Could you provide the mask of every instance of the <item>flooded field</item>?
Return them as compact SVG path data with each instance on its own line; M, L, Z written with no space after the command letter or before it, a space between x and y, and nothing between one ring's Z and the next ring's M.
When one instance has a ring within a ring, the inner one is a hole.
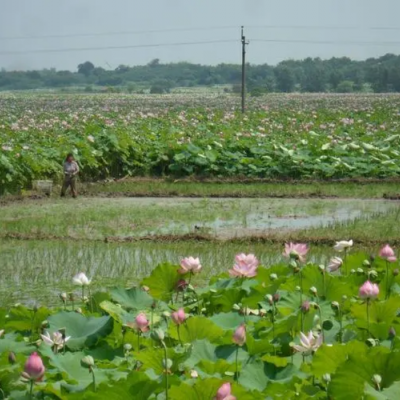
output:
M61 201L41 201L35 203L35 214L31 212L32 204L15 204L2 207L0 218L0 231L2 235L9 234L29 235L33 237L50 235L78 239L101 240L109 236L125 238L152 235L178 235L190 233L205 233L220 239L226 239L238 237L264 235L277 230L291 231L326 226L334 223L350 221L360 217L366 217L398 208L398 202L383 200L335 199L206 199L180 198L126 198L104 199L83 198L76 201L71 200Z

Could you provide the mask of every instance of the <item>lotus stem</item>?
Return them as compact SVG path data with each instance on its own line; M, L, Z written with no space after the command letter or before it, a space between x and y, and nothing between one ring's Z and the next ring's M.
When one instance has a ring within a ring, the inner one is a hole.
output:
M169 398L169 394L168 391L169 387L168 370L167 364L168 366L168 360L167 349L166 345L164 341L160 342L162 343L164 350L164 357L165 373L165 386L166 400L170 399Z
M385 299L388 299L390 296L389 278L389 263L386 259L386 294Z
M182 346L182 342L180 334L180 326L178 323L177 328L177 332L179 341Z
M91 367L92 380L94 389L94 392L96 392L96 381L94 369L95 368Z
M366 303L367 319L367 328L368 336L370 336L370 328L369 315L369 311L370 299L368 298Z
M33 397L33 390L34 382L32 378L30 381L30 385L29 398L32 399Z
M140 331L138 331L137 336L137 340L138 350L137 350L139 353L140 349Z
M238 364L238 360L239 346L237 346L236 349L236 370L235 379L238 384L239 381L239 377Z

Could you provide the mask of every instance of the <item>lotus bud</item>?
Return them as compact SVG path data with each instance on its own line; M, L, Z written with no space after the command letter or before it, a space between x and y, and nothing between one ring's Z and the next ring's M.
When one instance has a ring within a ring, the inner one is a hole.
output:
M344 296L343 294L342 299L343 302L347 300L347 296L345 294Z
M198 372L195 370L191 370L190 373L191 378L195 379L198 378Z
M80 307L76 309L75 312L81 314L83 314L82 310Z
M241 306L238 304L234 304L233 307L234 310L239 311L241 310Z
M200 310L202 312L200 313L205 313L207 310L205 307Z
M310 303L307 301L305 301L302 303L301 310L304 314L305 313L309 312L310 307Z
M63 302L66 303L67 299L68 298L67 293L64 292L60 294L60 297Z
M380 391L380 385L382 381L382 377L380 375L376 374L374 375L373 376L372 381L373 381L377 390Z
M374 347L378 345L376 344L378 344L376 340L372 338L370 338L366 340L366 344L370 347Z
M309 290L312 295L317 296L317 290L314 286L309 289Z
M170 318L171 314L170 312L166 311L165 310L162 314L162 317L166 319Z
M278 279L278 278L277 274L273 273L271 274L270 275L270 279L273 281Z
M394 327L391 327L389 330L389 339L392 340L396 337L396 329L395 331Z
M373 270L372 270L368 272L368 275L370 279L375 279L379 276L378 275L377 271Z
M357 268L356 273L359 275L363 275L364 274L364 270L361 268Z
M82 300L83 300L84 303L88 303L89 302L89 298L86 296L84 296Z
M394 276L398 276L399 274L399 268L398 270L397 268L393 270L393 274Z
M265 298L271 306L273 303L273 296L271 294L267 294L265 297Z
M337 301L333 301L331 304L332 309L334 310L338 310L340 307L339 303Z
M13 365L14 364L15 364L17 360L16 361L16 356L14 352L9 352L8 359L9 363Z
M276 303L280 300L280 296L279 293L275 293L273 297L274 303Z
M162 364L164 368L164 369L169 370L171 369L173 365L173 361L170 359L166 359L168 360L163 359Z
M351 274L355 274L356 272L356 270L355 269L351 269L350 272Z
M159 328L158 328L154 330L151 335L154 340L163 341L165 337L165 334L163 330Z
M295 289L295 291L300 292L301 290L300 286L296 286Z
M81 363L82 366L90 369L90 368L94 367L95 363L93 357L89 355L82 358Z
M241 324L236 330L234 333L232 338L233 342L239 346L243 346L245 344L246 340L246 328L244 324Z
M49 322L46 320L44 320L41 324L41 328L44 329L48 329L50 326Z
M130 343L126 343L125 345L124 343L124 350L128 352L132 349L132 345Z
M320 264L318 267L321 272L325 272L326 268L324 265Z
M326 383L330 383L331 379L331 378L330 374L326 373L328 374L324 374L322 378L323 378L323 379Z
M149 292L150 290L151 289L147 286L142 286L142 290L146 292Z
M260 317L264 317L267 313L268 312L264 309L260 309L259 311L259 315Z
M364 267L368 267L368 269L371 265L370 261L368 260L364 260L362 264Z

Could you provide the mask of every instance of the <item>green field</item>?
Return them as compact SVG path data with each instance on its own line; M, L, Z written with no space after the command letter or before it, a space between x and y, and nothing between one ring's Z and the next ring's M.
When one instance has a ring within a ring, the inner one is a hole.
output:
M175 96L15 95L0 95L0 329L0 392L5 399L120 399L213 400L220 386L229 382L233 393L240 400L331 398L399 399L400 343L398 313L400 306L399 248L400 244L400 166L399 95L352 96L314 95L283 95L254 99L246 116L236 112L234 96L209 97L206 109L198 97ZM78 199L59 198L63 156L72 150L81 166ZM45 365L44 377L30 374L28 383L20 377L28 356L36 351ZM32 189L33 180L52 179L55 186L50 196ZM288 242L308 244L288 249ZM336 241L347 241L335 248ZM60 336L61 343L50 342Z

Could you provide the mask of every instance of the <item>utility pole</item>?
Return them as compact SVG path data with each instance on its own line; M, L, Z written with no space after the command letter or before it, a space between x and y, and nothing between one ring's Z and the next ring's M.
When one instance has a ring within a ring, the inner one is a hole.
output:
M249 43L250 42L246 42L246 39L244 35L244 28L242 25L241 29L241 33L242 51L242 85L241 90L242 88L242 95L241 93L242 99L242 103L241 105L242 113L245 113L245 109L246 91L246 47Z

